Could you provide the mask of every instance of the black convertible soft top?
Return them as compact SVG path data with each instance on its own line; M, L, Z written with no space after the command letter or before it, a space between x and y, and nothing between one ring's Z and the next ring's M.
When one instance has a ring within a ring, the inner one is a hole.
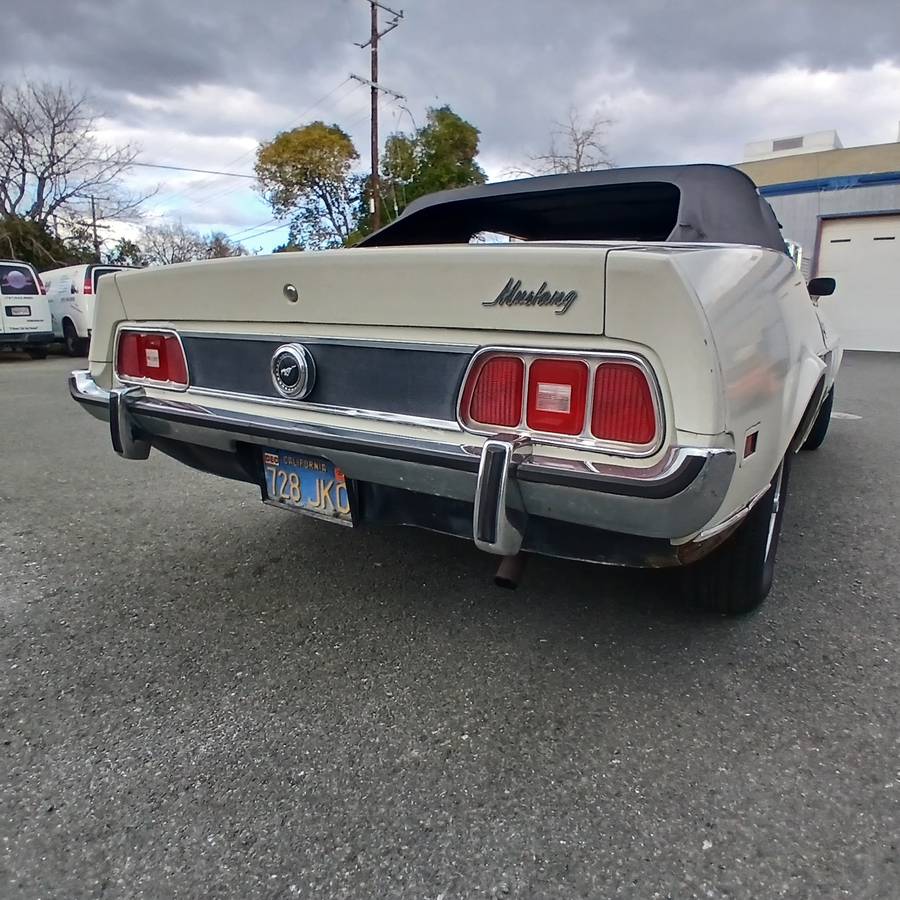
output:
M439 192L414 200L395 221L364 239L361 246L381 246L467 242L478 232L496 232L527 240L605 240L734 243L786 250L777 219L748 176L733 167L700 163L693 165L625 168L527 178Z

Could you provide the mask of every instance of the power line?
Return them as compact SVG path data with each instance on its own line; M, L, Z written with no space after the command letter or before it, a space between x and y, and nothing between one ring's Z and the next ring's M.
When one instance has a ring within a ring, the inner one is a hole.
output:
M351 80L349 76L317 100L296 117L296 121L301 121L310 112L318 107L322 103L333 95ZM237 157L226 165L233 165L251 155L255 150L250 150Z
M244 189L243 186L229 186L220 191L216 190L217 185L211 179L191 186L181 193L182 197L190 193L195 195L190 199L197 201L201 199L205 203ZM357 83L336 102L341 103L361 87ZM329 96L350 81L349 76L344 82L325 96ZM215 192L207 195L206 191L211 189ZM312 105L307 111L314 109L316 105Z
M213 178L207 178L173 193L163 194L161 199L166 198L165 202L170 203L176 199L183 199L189 195L194 195L191 200L199 200L207 190L216 188ZM305 109L298 118L301 119L348 84L351 80L349 76ZM224 165L231 166L243 161L255 152L255 148L238 155ZM229 188L205 197L204 201L226 195L241 188ZM341 102L357 89L359 85L355 85L341 98ZM245 176L254 179L255 175Z
M242 243L255 239L259 237L273 232L288 226L283 223L273 227L257 233L248 235L240 239Z
M206 169L157 163L141 162L135 161L129 164L129 167L134 166L194 173L249 179L253 180L257 177L253 174L239 173L226 171Z
M273 217L261 223L246 227L242 229L227 235L228 239L234 239L246 232L250 232L269 225L272 223L276 222L276 218Z

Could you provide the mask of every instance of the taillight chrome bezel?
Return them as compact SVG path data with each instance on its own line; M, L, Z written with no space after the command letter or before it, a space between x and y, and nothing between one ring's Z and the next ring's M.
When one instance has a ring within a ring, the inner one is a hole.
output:
M169 326L158 326L149 323L138 325L122 325L117 328L113 356L113 369L116 380L122 384L143 386L181 392L187 391L190 387L190 369L181 335L173 328ZM177 340L185 362L185 369L187 377L187 383L165 381L120 374L118 369L119 345L122 333L133 332L148 334L172 336Z
M457 420L462 429L468 433L490 437L502 432L530 436L536 442L564 447L575 447L633 458L647 458L658 452L665 442L665 422L661 389L655 371L645 358L633 352L621 351L586 351L544 348L528 348L504 346L492 346L479 349L473 356L465 372L458 392L456 412ZM645 444L635 444L605 440L594 436L591 432L595 382L597 368L604 363L614 363L634 366L642 372L648 383L653 407L655 430L654 440ZM571 436L531 429L527 425L528 381L532 362L541 359L571 359L583 362L588 366L588 385L583 426L579 434ZM482 367L494 356L514 356L520 358L525 365L522 407L518 425L510 428L494 427L470 420L463 406L467 398L467 386L474 381Z

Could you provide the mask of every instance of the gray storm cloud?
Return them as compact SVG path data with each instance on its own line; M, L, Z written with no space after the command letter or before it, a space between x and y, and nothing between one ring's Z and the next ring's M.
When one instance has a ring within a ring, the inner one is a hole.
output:
M697 160L735 161L744 141L777 133L837 127L849 142L894 139L900 111L895 94L900 63L900 13L895 0L865 0L856 4L826 0L736 2L721 0L598 2L591 0L394 0L407 13L402 25L383 40L381 82L407 95L409 109L420 122L428 105L447 102L481 129L485 161L500 167L545 147L551 126L572 106L609 115L615 122L608 141L618 164ZM362 0L275 0L251 2L196 0L32 0L7 8L0 76L6 84L26 73L87 88L115 123L137 133L148 154L157 150L157 133L259 139L292 125L313 102L356 71L365 75L369 58L352 44L368 37L368 5ZM348 87L308 115L344 124L365 147L365 89L347 99ZM841 75L833 88L820 86L813 105L803 103L810 86L788 77L797 70ZM410 121L396 105L384 103L383 133Z

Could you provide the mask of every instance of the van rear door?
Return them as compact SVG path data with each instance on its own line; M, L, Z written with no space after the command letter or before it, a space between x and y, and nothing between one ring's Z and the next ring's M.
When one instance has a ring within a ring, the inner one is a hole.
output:
M40 287L37 275L29 264L17 262L2 262L0 266L0 325L4 334L22 334L34 332L51 332L51 322L48 303Z

